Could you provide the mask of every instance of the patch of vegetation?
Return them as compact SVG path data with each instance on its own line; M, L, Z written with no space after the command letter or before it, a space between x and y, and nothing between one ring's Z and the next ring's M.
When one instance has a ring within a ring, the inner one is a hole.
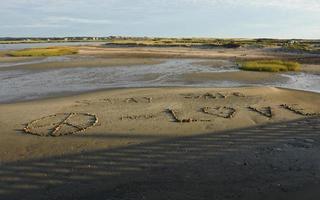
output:
M113 45L118 46L141 47L184 47L207 48L214 48L218 47L229 48L238 48L242 46L244 44L248 42L249 42L250 44L251 40L246 40L248 41L242 40L226 39L204 38L139 38L129 37L127 38L118 38L110 39L110 41L106 43L107 47L108 45L113 46Z
M113 46L128 47L181 47L204 48L237 48L241 47L258 48L277 48L281 50L297 52L320 53L320 40L314 40L292 39L277 39L263 38L253 39L231 38L222 39L216 38L160 38L138 37L122 37L109 37L106 42L106 46L113 47Z
M36 57L55 56L59 56L68 55L77 54L78 52L77 48L71 47L49 47L47 48L35 48L27 49L12 51L6 53L7 56L18 57Z
M255 39L233 38L227 38L223 39L219 38L172 38L150 37L133 37L111 36L106 37L70 37L58 38L54 37L44 38L0 38L0 44L33 43L53 43L76 42L105 42L105 47L174 47L197 48L205 49L222 48L233 48L233 49L241 47L256 48L271 48L283 51L298 53L305 53L303 52L318 54L320 53L320 40L291 39L282 39L260 38Z
M312 47L310 45L302 43L288 43L283 46L286 49L290 50L303 51L312 51Z
M300 64L296 62L292 62L277 60L257 60L255 61L248 61L240 63L241 66L240 69L250 71L257 71L272 72L276 72L295 71L299 71L301 67L301 65Z

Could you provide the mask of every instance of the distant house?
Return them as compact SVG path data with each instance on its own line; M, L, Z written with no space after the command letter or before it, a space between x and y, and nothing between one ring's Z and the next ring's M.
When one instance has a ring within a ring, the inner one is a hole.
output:
M289 44L295 44L299 42L295 40L291 40L290 39Z

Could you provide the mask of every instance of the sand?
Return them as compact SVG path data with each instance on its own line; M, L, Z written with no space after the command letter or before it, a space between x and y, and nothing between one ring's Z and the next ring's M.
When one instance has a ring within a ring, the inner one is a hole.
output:
M35 58L31 59L25 58L20 58L19 62L30 62L39 61L39 63L29 63L23 64L16 66L6 67L0 68L0 71L17 70L42 70L59 69L81 67L109 67L122 66L145 65L159 64L163 61L159 59L145 58L130 58L126 59L118 58L99 58L99 56L85 56L77 55L75 56L66 56L61 58L61 61L51 61L41 62L42 58ZM11 61L12 64L15 61Z
M269 123L288 121L305 117L280 106L284 104L291 105L297 109L305 109L305 112L314 113L320 112L318 105L320 94L294 91L267 87L265 88L249 88L217 89L205 88L201 89L187 88L130 89L104 91L68 97L34 101L22 103L0 105L0 113L6 113L0 116L1 139L0 152L1 161L4 162L43 157L77 152L108 147L112 148L125 145L173 137L177 137L216 132L253 126ZM70 119L70 123L86 129L80 132L77 128L64 124L59 132L55 134L49 131L68 115L53 116L45 119L40 118L60 113L80 113ZM24 129L27 124L37 119L41 121L30 125L30 133L47 137L37 136L25 133ZM258 109L262 109L262 113L254 110L248 106ZM271 115L267 116L269 111L265 109L271 109ZM82 113L89 113L94 116L87 116ZM59 137L52 136L68 135Z
M291 52L285 52L281 51L277 48L244 48L232 49L216 48L208 49L186 48L153 48L149 47L125 48L108 48L101 46L80 46L78 55L66 56L67 58L71 58L72 60L60 62L53 61L39 64L28 64L21 66L12 67L13 70L22 69L50 69L76 67L96 67L132 65L151 64L156 64L161 63L161 59L166 58L187 58L208 59L208 62L201 62L205 65L214 66L216 64L212 64L210 59L219 59L228 60L232 62L244 60L267 59L281 59L293 61L297 61L302 64L302 71L310 73L320 73L320 66L319 64L320 58L319 54L314 54ZM0 57L0 63L31 62L44 59L43 58L31 57L22 57L18 58L14 57ZM7 70L9 69L4 69L0 68L0 70Z
M268 87L254 87L250 88L156 88L108 90L61 98L55 98L26 102L0 105L0 156L1 160L0 171L0 197L7 199L18 199L22 193L26 199L55 199L59 198L70 199L99 199L103 198L120 199L134 198L161 199L165 198L184 199L211 199L215 197L222 199L253 199L264 197L297 197L295 187L300 184L310 184L317 179L312 176L308 177L310 173L318 173L317 165L319 152L315 137L319 134L319 124L314 117L320 113L320 94ZM296 191L302 195L306 187L301 187ZM288 175L292 177L289 182L285 179ZM228 183L234 186L229 188Z
M191 73L182 75L183 80L190 82L199 81L218 81L222 82L225 81L234 82L238 82L244 84L264 84L268 83L271 84L275 82L282 83L283 83L289 80L289 78L287 77L282 76L279 74L264 72L265 73L258 72L238 71L234 71L236 72L232 72L210 73Z
M104 90L71 96L50 98L18 103L0 104L0 199L48 199L217 199L319 199L320 121L320 94L272 87L243 87L239 88L148 88ZM161 63L163 58L208 58L200 64L213 67L221 66L215 59L227 59L231 64L237 59L275 58L304 59L303 71L319 73L319 66L316 55L302 55L276 52L272 50L246 49L229 50L225 49L204 50L177 48L115 48L81 47L79 55L71 56L72 60L58 61L9 67L15 70L43 70L60 68L135 65ZM285 77L270 73L244 72L236 72L224 73L195 73L182 76L187 82L213 80L222 81L235 80L246 84L277 81L285 81ZM10 63L36 61L43 58L0 58L0 62Z

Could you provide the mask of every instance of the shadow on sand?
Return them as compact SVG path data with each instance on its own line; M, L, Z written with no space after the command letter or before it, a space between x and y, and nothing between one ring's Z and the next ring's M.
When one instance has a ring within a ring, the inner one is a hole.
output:
M319 153L320 131L320 118L309 118L301 120L217 133L170 139L113 149L103 149L95 151L34 160L7 163L0 165L0 199L132 199L262 199L272 194L285 199L286 195L301 189L301 185L312 184L320 180L320 157Z

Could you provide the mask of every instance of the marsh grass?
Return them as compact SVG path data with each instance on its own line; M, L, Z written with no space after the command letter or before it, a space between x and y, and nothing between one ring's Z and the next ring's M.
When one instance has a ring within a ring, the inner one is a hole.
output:
M202 38L151 38L123 38L119 39L113 39L111 40L106 44L111 45L118 45L139 46L149 46L166 47L170 46L187 47L217 47L236 48L240 47L244 41L236 41L232 39L224 39ZM247 42L251 42L251 39L250 41L248 40Z
M296 62L292 62L277 60L258 60L254 61L248 61L240 63L241 66L240 69L250 71L256 71L275 72L296 71L300 71L301 66L300 65L300 64Z
M296 51L300 51L311 52L313 49L311 45L303 43L296 43L292 44L285 44L283 47L286 49Z
M57 56L68 55L77 54L78 52L77 48L71 47L49 47L45 48L35 48L19 50L14 51L10 51L6 53L7 56L18 57L34 57L53 56Z

